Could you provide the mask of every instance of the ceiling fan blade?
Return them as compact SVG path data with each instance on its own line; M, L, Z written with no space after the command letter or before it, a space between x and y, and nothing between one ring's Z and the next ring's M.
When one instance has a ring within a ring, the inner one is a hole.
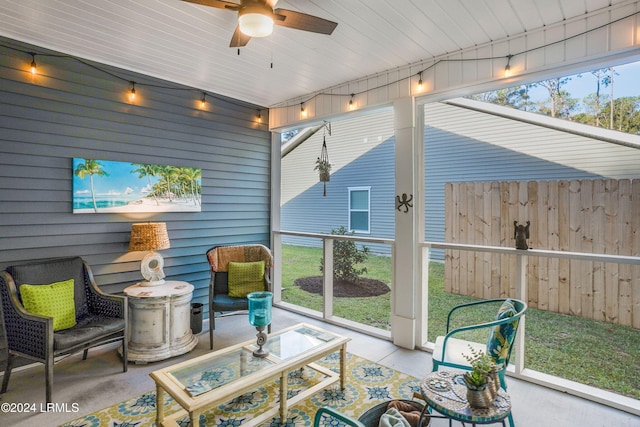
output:
M231 10L235 10L235 11L239 10L240 6L239 4L234 3L222 0L181 0L187 2L206 6L219 8Z
M274 9L274 24L285 27L307 31L329 35L333 32L337 25L337 23L318 17L286 9Z
M230 47L242 47L244 46L250 41L251 37L246 35L241 31L240 30L239 26L237 26L235 30L230 43Z

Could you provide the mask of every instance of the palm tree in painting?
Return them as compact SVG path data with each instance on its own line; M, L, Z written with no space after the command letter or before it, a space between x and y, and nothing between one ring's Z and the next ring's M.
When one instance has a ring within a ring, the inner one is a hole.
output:
M189 196L192 200L194 205L197 206L199 203L199 199L198 194L200 193L200 189L198 185L198 181L201 177L201 169L185 167L180 169L180 180L181 180L185 195L185 200Z
M89 175L90 181L90 187L94 211L97 212L97 205L95 195L93 177L94 175L101 176L108 176L107 172L103 170L103 165L99 162L95 160L88 159L84 159L84 163L78 164L74 172L75 175L82 179Z
M132 167L133 166L137 167L131 172L138 174L138 178L142 179L142 178L146 176L148 181L148 189L152 190L151 176L156 176L159 172L160 168L158 165L144 164L138 164L132 163ZM150 191L153 196L157 206L159 206L159 202L155 191Z
M170 202L173 202L173 197L176 193L173 188L178 184L179 168L174 166L163 166L161 172L166 181L166 185L167 193Z

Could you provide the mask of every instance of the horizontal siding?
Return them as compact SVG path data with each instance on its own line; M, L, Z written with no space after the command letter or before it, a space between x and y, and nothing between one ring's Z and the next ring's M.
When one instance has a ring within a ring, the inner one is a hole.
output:
M514 120L444 103L425 104L424 154L425 158L425 239L429 241L445 241L444 185L448 182L598 179L603 178L640 178L640 150L558 130ZM282 160L283 192L282 229L287 230L326 233L332 228L347 224L347 186L372 186L372 203L379 188L383 202L372 210L372 236L393 238L394 222L394 168L393 164L394 150L384 144L372 148L364 143L365 138L381 127L393 131L391 123L386 121L393 115L381 112L374 114L333 123L334 135L327 137L329 156L334 167L326 198L322 198L322 185L313 169L315 159L319 155L322 142L322 133L316 134ZM300 244L319 245L318 240L284 237L285 242ZM431 254L434 259L443 260L443 252L435 249Z
M444 185L448 182L493 181L559 180L611 178L631 178L640 176L640 150L622 146L552 129L442 103L425 104L425 138L426 239L430 241L444 241ZM441 251L434 252L434 256L441 257Z
M394 202L395 172L393 126L393 115L391 109L384 109L364 116L333 122L331 135L323 135L322 130L309 138L282 159L282 193L281 226L283 230L322 233L328 233L341 226L348 227L348 187L370 187L371 223L371 233L355 233L367 237L394 238ZM327 184L327 196L323 197L323 184L318 181L318 173L314 169L316 158L320 155L323 139L327 142L329 160L332 165L331 180ZM282 242L310 246L321 246L321 240L284 236ZM373 252L389 254L389 245L368 245Z
M209 269L204 252L214 245L254 243L270 244L270 134L266 126L253 122L257 106L218 96L207 97L207 111L197 109L200 92L142 75L101 65L99 67L127 79L123 81L69 59L38 56L39 74L33 80L26 70L26 57L0 47L0 224L0 269L15 263L51 257L81 255L91 265L96 281L103 290L116 293L140 280L140 253L128 253L131 223L150 220L166 222L172 247L161 252L165 259L165 272L170 279L187 281L195 285L194 300L207 303ZM196 167L202 168L202 212L149 214L72 214L72 157ZM132 105L125 99L129 80L136 81L136 103ZM40 52L45 50L0 38L2 43ZM151 88L146 84L176 89Z

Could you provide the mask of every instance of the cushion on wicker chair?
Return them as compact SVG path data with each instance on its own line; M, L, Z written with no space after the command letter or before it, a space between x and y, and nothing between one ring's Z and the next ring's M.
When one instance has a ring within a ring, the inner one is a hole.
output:
M53 318L53 330L57 331L70 328L76 325L76 316L74 300L74 280L70 279L63 281L49 284L35 285L22 284L20 288L20 291L24 308L30 313L42 316Z
M83 343L100 339L121 330L125 327L125 319L121 318L114 318L97 315L89 315L79 322L72 328L54 332L54 350L59 351L75 347Z
M258 261L254 262L228 262L228 279L229 297L244 298L248 293L259 291L265 291L265 286L264 279L265 265L264 261Z

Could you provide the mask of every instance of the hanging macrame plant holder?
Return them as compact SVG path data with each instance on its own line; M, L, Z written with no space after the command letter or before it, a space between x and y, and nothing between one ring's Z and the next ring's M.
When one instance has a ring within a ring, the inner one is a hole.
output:
M330 168L331 166L329 162L327 149L326 142L325 138L323 136L323 144L322 146L320 160L318 164L319 174L320 181L323 182L323 196L326 196L326 183L330 181Z
M319 179L323 184L323 196L327 197L326 196L326 183L330 181L330 176L331 164L329 163L328 152L326 142L326 131L328 124L325 123L325 133L323 136L323 142L320 156L317 158L316 163L315 170L318 170L319 174ZM329 126L329 135L331 132Z

